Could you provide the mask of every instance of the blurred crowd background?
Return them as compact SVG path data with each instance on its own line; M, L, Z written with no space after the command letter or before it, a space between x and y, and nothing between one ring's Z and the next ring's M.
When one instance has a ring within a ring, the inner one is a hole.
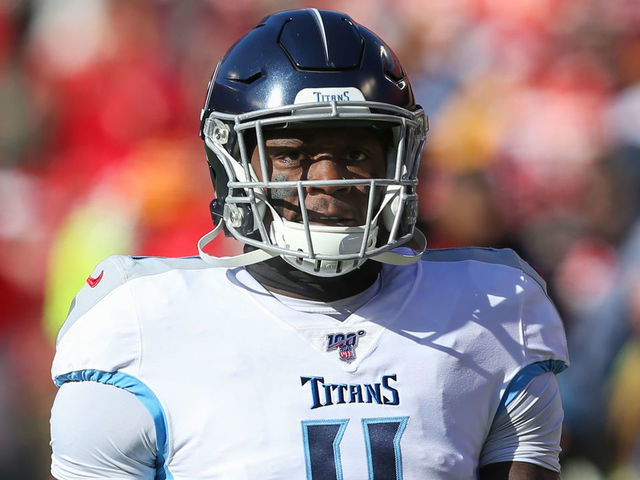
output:
M471 245L514 248L542 274L565 321L573 367L559 376L566 412L562 460L565 480L638 479L640 475L640 5L637 0L288 0L0 0L0 478L31 479L48 477L48 416L55 389L48 375L55 335L74 295L98 261L110 254L185 256L197 254L196 241L212 227L207 205L213 196L197 127L208 80L220 56L245 32L271 11L310 6L344 11L382 36L397 53L412 81L416 97L430 117L431 127L421 173L421 223L432 248ZM239 245L229 240L216 244L216 253L234 253Z

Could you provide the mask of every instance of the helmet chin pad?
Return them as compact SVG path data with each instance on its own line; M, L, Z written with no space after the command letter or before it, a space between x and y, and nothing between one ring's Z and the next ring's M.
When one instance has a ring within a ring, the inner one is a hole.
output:
M270 231L271 239L275 244L292 251L299 251L302 256L286 255L280 255L284 260L296 268L310 274L317 276L334 276L346 274L363 264L366 259L364 251L375 246L379 228L375 225L368 229L364 226L332 226L311 224L307 227L302 223L286 221L284 218L271 222ZM319 250L323 254L315 254Z

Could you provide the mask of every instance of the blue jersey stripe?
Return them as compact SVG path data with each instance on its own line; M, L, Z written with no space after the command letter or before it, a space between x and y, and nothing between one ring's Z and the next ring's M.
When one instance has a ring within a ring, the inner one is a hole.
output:
M150 413L153 419L155 427L157 448L156 459L156 480L173 480L173 477L169 471L166 462L169 448L167 423L164 411L158 399L151 389L135 377L119 372L109 372L91 369L70 372L56 377L55 382L58 387L67 382L93 381L114 386L126 390L135 395L140 400Z
M530 364L519 371L511 381L501 400L496 413L496 417L512 402L519 393L523 391L533 378L543 373L552 372L558 374L567 368L566 362L559 360L551 360L551 359Z

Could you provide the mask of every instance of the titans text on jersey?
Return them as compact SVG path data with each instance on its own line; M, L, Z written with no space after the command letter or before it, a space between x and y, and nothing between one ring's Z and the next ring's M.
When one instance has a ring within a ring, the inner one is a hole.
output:
M391 381L396 381L396 375L383 375L378 383L369 384L334 384L326 382L324 377L300 377L301 385L309 384L312 401L311 409L337 404L372 403L388 405L399 405L400 401L398 390L389 385ZM384 394L392 395L389 397Z

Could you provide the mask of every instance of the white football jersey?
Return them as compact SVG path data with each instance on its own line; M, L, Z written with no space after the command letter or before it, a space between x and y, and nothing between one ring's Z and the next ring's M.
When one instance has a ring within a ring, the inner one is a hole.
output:
M271 295L243 269L212 268L198 258L170 259L113 256L101 263L76 298L58 339L52 374L58 386L70 381L94 381L116 386L135 394L153 417L157 447L157 479L304 479L310 480L475 479L481 452L495 416L539 373L561 371L568 362L563 326L537 275L510 250L470 249L427 251L423 262L407 267L383 266L378 294L341 322L324 314L299 312Z

